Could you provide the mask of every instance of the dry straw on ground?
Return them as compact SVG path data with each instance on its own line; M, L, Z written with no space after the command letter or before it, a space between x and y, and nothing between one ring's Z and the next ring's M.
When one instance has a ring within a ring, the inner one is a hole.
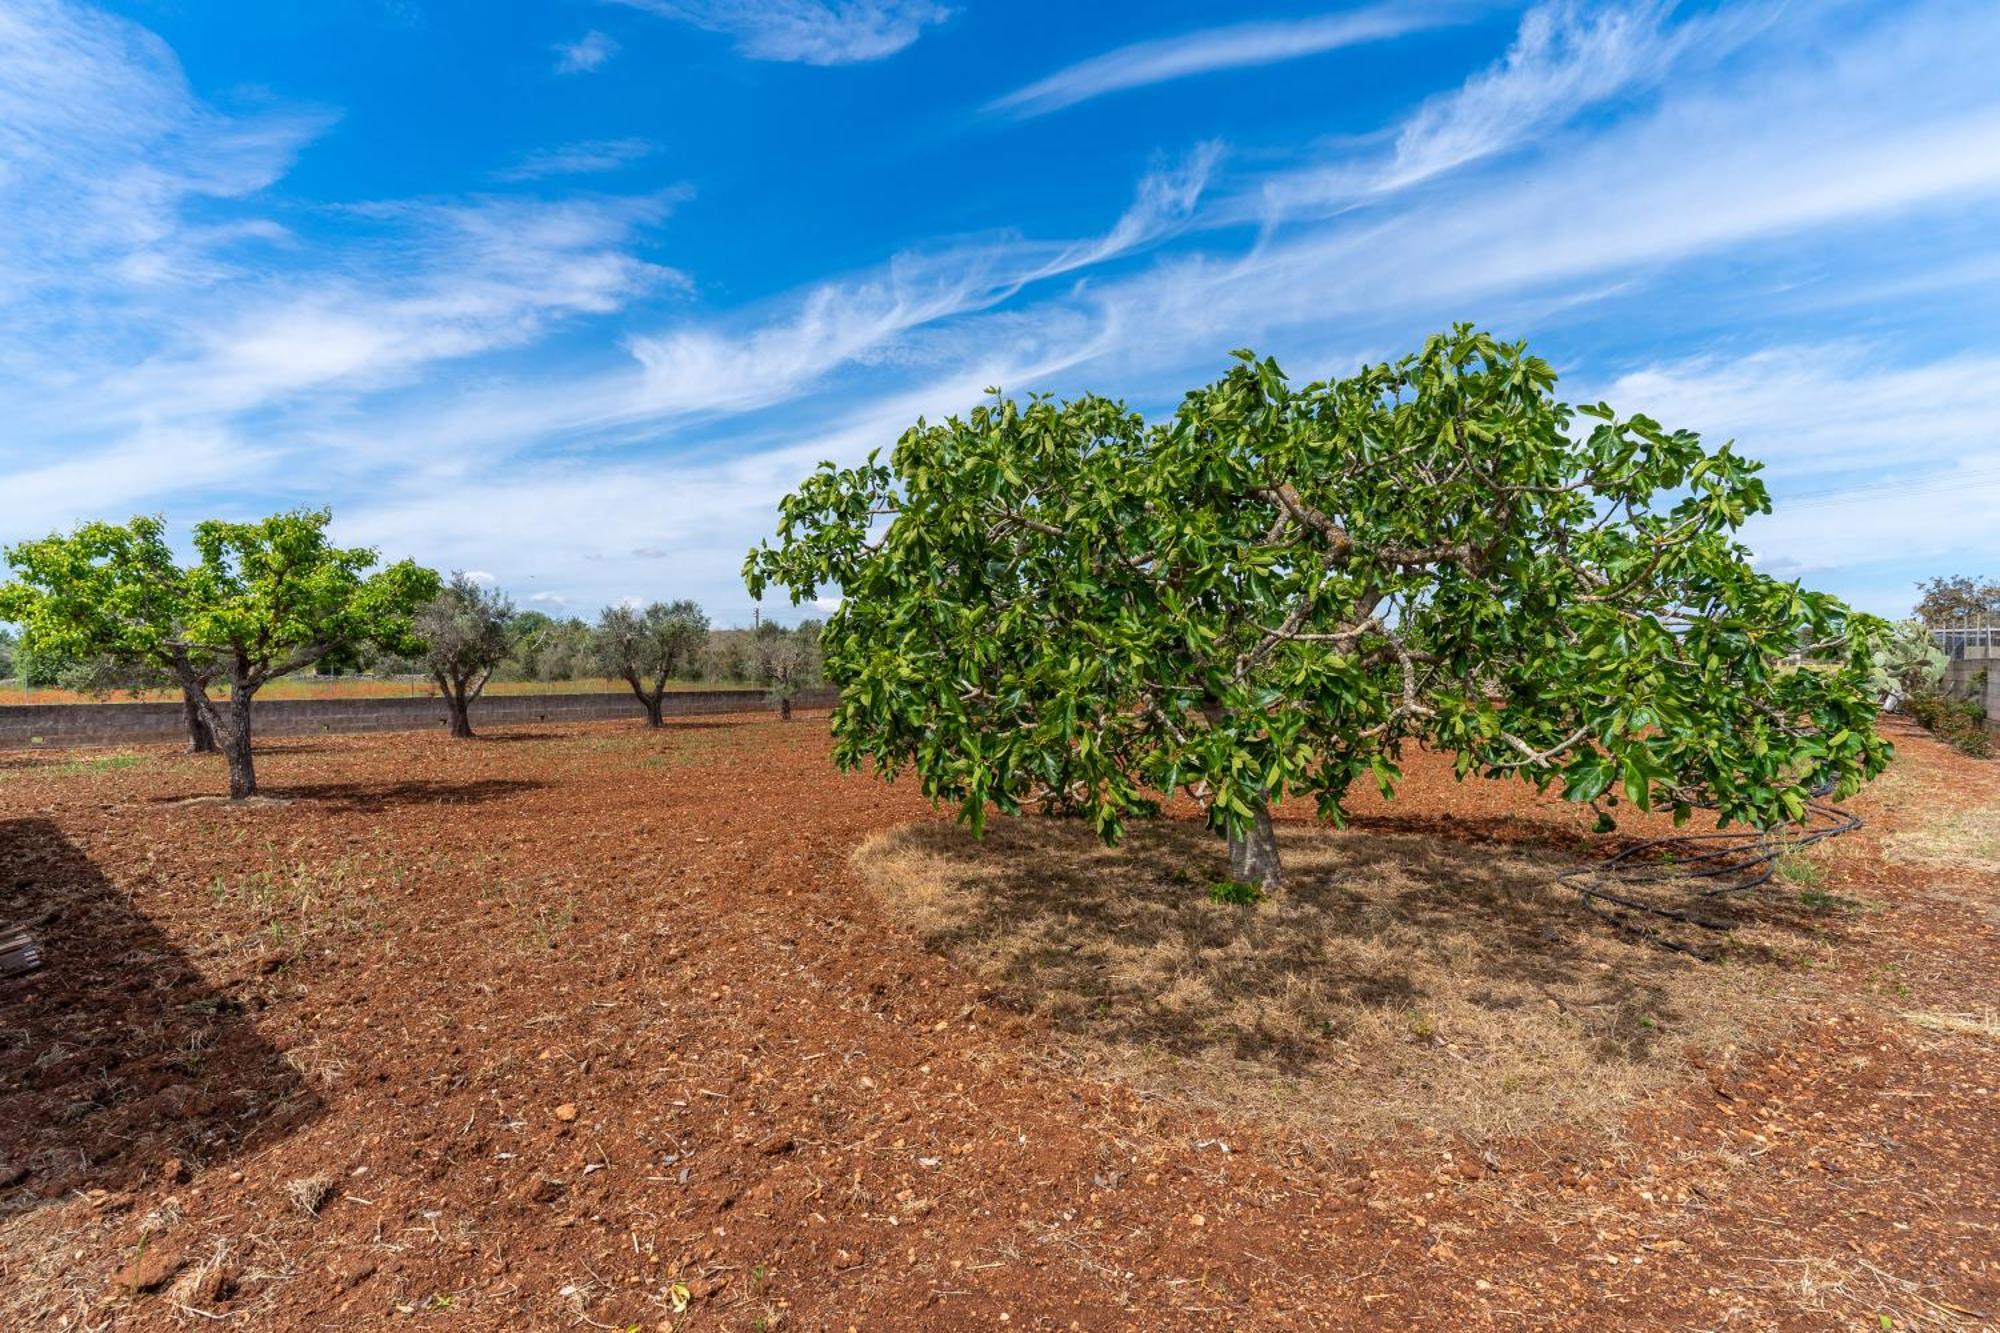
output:
M1078 822L1003 819L980 841L948 824L914 823L873 838L856 853L857 866L902 923L1021 1005L1049 1017L1074 1053L1101 1075L1201 1103L1276 1116L1321 1134L1366 1137L1418 1125L1479 1140L1555 1119L1606 1126L1636 1097L1686 1076L1691 1052L1718 1057L1777 1022L1772 989L1803 984L1771 965L1742 960L1703 965L1613 932L1552 881L1576 863L1548 852L1407 833L1285 825L1286 889L1253 907L1212 902L1206 887L1227 873L1222 845L1199 824L1163 820L1134 825L1121 848L1106 849Z

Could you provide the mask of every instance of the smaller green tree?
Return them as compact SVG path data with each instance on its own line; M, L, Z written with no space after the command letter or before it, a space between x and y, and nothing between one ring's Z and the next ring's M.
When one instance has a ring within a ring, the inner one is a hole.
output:
M180 690L188 753L214 753L218 747L201 702L223 666L213 654L175 646L116 623L115 615L153 614L184 595L184 572L177 568L158 519L134 519L129 525L88 524L69 537L24 544L5 553L23 576L0 591L0 615L24 624L17 664L26 685L65 688L102 697L121 689L171 688ZM90 601L109 581L155 590L139 609L115 612L120 603ZM86 576L78 564L99 566Z
M646 711L648 727L663 726L663 700L669 680L686 669L707 644L708 617L694 601L682 599L669 603L654 602L641 609L625 606L606 607L601 614L593 638L603 670L625 680Z
M486 588L457 570L434 597L416 615L412 632L424 644L423 661L447 704L451 737L472 738L468 705L480 695L498 665L507 658L513 646L509 630L515 614L511 600L498 590Z
M193 529L194 565L177 564L159 518L139 517L124 525L97 522L6 551L18 580L0 592L0 616L22 624L28 644L75 658L99 655L166 666L227 757L231 798L240 799L256 794L251 725L253 698L268 681L309 667L341 649L368 642L406 655L418 647L410 632L413 613L439 591L438 575L407 561L371 572L379 559L373 548L338 548L327 541L328 510L297 510L246 524L208 520ZM207 693L211 681L227 682L227 706Z

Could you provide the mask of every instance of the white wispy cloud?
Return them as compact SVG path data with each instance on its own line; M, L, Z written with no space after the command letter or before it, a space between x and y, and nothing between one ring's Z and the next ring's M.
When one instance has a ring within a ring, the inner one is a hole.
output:
M1222 210L1224 220L1261 219L1273 230L1253 252L1176 257L1157 270L1096 294L1108 314L1157 339L1257 335L1357 316L1392 324L1495 314L1508 302L1582 283L1647 284L1664 266L1784 234L1860 225L2000 195L2000 96L1990 78L1990 62L2000 55L2000 23L1966 24L1961 8L1949 5L1869 28L1832 47L1803 43L1750 69L1665 89L1654 103L1580 136L1569 136L1455 179L1449 191L1399 192L1319 218L1298 219L1292 202L1316 185L1321 167L1273 172ZM1927 73L1921 88L1910 85L1911 69ZM1246 214L1244 199L1266 201Z
M377 387L398 381L425 365L528 343L563 318L608 313L660 285L686 285L685 274L637 259L628 248L635 232L663 216L661 199L543 201L490 199L456 203L384 203L349 210L383 229L387 261L344 255L330 271L270 283L252 295L236 291L226 312L195 306L166 349L105 383L101 400L106 408L128 403L133 415L236 413L329 385Z
M1773 346L1734 356L1704 355L1660 362L1616 376L1602 391L1609 402L1647 403L1647 411L1665 422L1754 443L1753 453L1769 465L1769 479L1780 494L1809 492L1818 498L1840 489L1839 483L1873 484L1885 439L1908 442L1891 479L1901 484L1986 455L2000 460L2000 356L1966 352L1914 365L1899 364L1893 348L1861 342Z
M1219 140L1201 143L1176 165L1150 172L1140 180L1133 203L1104 236L1069 248L1034 276L1042 277L1086 267L1154 243L1178 231L1192 221L1213 174L1227 150Z
M988 109L1025 117L1047 114L1100 96L1223 70L1268 65L1398 36L1460 20L1464 10L1433 4L1403 2L1302 19L1238 24L1136 43L1076 63L993 101Z
M997 305L1036 282L1084 269L1145 247L1187 223L1222 152L1221 144L1201 144L1181 162L1148 174L1139 183L1132 206L1101 236L1066 244L1028 242L1013 238L955 247L935 254L908 253L854 282L822 285L809 290L786 315L735 335L709 326L694 326L630 340L629 349L646 371L644 402L648 411L743 411L792 397L838 366L876 356L909 331Z
M45 0L11 0L0 8L0 236L0 305L16 323L46 317L30 304L39 293L216 279L231 271L224 256L232 243L277 231L267 224L192 224L187 211L200 202L241 199L263 188L288 169L297 151L329 122L330 116L307 112L242 119L222 115L195 99L171 50L146 29L98 11Z
M424 366L522 345L575 318L606 314L640 295L685 284L683 275L635 257L636 238L664 215L674 196L537 201L476 198L288 211L314 224L306 235L261 214L264 192L329 116L273 111L251 121L225 115L192 94L171 51L145 30L82 5L0 1L0 408L13 428L0 442L0 466L8 475L5 521L38 527L204 488L268 486L266 467L297 436L267 415L249 428L244 416L305 407L336 411L339 397L405 382ZM329 458L313 473L323 486L341 485L346 459Z
M363 541L390 550L419 550L440 566L494 558L496 532L536 532L535 545L518 553L521 566L495 568L503 585L520 589L531 560L546 588L528 600L569 607L598 607L619 597L601 571L634 557L667 564L678 588L693 590L719 623L748 623L749 604L738 575L744 546L773 527L772 497L787 491L822 458L851 459L889 441L918 416L942 417L979 398L988 384L1044 374L1050 367L999 355L961 365L945 376L857 407L817 432L778 429L769 447L638 461L599 459L581 469L546 461L519 460L506 469L488 468L447 489L398 478L341 515L343 540Z
M120 518L160 507L163 503L225 487L264 483L277 451L262 448L217 424L141 427L116 444L78 450L65 457L18 460L7 469L6 484L0 487L0 530L12 536L40 535L69 525L80 519L79 500L86 500L92 516Z
M1568 1L1535 7L1524 17L1514 43L1500 63L1470 79L1461 89L1428 102L1401 128L1382 188L1393 188L1423 179L1522 142L1608 96L1662 77L1677 52L1694 43L1700 29L1693 24L1667 29L1662 23L1672 9L1668 0L1618 7L1588 9Z
M591 30L573 42L557 44L553 49L557 56L553 71L561 76L594 72L607 63L621 49L616 41L601 31Z
M512 166L495 173L496 179L519 182L568 175L590 174L614 171L646 158L656 150L656 145L647 139L629 137L582 141L534 151Z
M1786 578L1858 565L1914 561L1977 565L1992 528L1989 515L2000 500L2000 442L1991 425L2000 415L2000 355L1962 352L1910 363L1891 346L1852 341L1827 344L1782 344L1735 356L1707 355L1660 362L1616 376L1598 394L1612 403L1642 408L1671 427L1697 429L1712 443L1733 438L1741 451L1763 462L1775 513L1752 519L1743 532L1760 565ZM1907 584L1873 592L1877 609L1898 613L1909 601Z
M1628 5L1586 6L1571 0L1553 0L1526 11L1507 54L1456 88L1428 99L1393 131L1393 144L1382 152L1345 156L1321 168L1284 172L1264 182L1253 210L1280 214L1344 208L1538 141L1590 109L1614 99L1656 91L1670 76L1717 63L1771 24L1777 12L1764 5L1748 5L1675 21L1673 0L1646 0Z
M825 65L868 62L892 55L918 40L926 27L945 21L952 11L929 0L619 0L629 6L732 36L741 54L759 60Z

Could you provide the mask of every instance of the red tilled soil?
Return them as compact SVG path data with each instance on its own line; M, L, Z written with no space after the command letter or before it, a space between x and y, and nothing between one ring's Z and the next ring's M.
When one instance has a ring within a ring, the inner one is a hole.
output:
M272 742L259 764L273 802L242 809L204 800L223 779L217 763L150 751L128 766L103 754L0 756L0 919L29 923L46 948L44 969L0 984L0 1328L347 1328L434 1321L458 1328L1985 1328L2000 1304L2000 1046L1994 1028L2000 937L2000 764L1977 764L1906 733L1897 770L1853 804L1869 826L1841 841L1820 890L1871 905L1823 918L1834 961L1784 1037L1767 1050L1689 1053L1676 1092L1630 1109L1616 1135L1563 1129L1477 1148L1423 1132L1363 1143L1341 1128L1235 1122L1066 1074L1059 1034L1007 1007L890 922L849 861L868 833L928 814L913 790L831 772L823 723L755 717L523 730L467 743L407 735ZM1442 764L1417 762L1394 810L1360 801L1361 826L1422 824L1444 836L1586 842L1577 813L1519 786L1455 785Z

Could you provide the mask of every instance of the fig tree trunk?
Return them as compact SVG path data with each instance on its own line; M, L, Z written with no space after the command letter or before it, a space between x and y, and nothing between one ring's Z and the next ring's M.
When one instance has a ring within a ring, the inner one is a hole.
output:
M188 736L187 752L191 754L214 753L217 747L213 732L203 714L201 702L192 691L183 685L183 701L184 721Z
M1241 883L1251 884L1268 892L1280 888L1282 876L1276 837L1268 807L1260 803L1256 807L1251 825L1240 835L1233 833L1227 838L1232 878Z
M252 753L251 694L239 691L232 693L229 715L219 737L228 763L231 800L240 800L257 794Z

